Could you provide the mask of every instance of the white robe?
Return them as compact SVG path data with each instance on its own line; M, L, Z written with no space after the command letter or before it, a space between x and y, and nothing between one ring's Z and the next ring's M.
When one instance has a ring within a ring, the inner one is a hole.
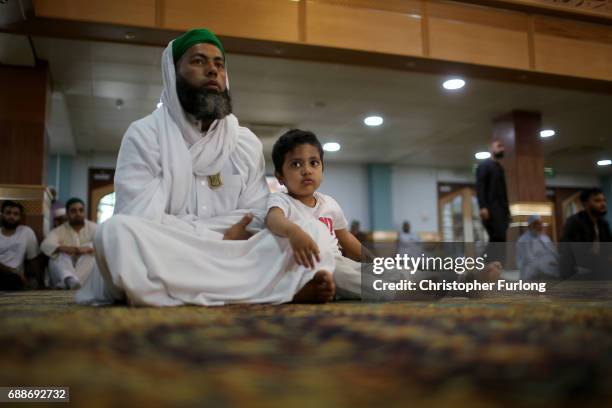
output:
M97 267L76 297L77 302L83 304L104 304L123 299L135 305L172 306L187 304L220 305L231 303L281 303L290 301L296 292L312 278L317 270L334 271L333 241L320 222L308 222L301 226L317 241L321 252L321 261L312 271L295 263L287 240L262 229L266 198L269 193L266 182L262 145L253 133L239 125L234 115L215 121L205 136L190 122L183 112L177 97L170 43L162 55L164 87L162 98L163 106L130 126L123 139L118 158L115 176L116 205L114 217L99 226L95 241ZM249 230L259 232L246 241L222 241L223 232L249 211L257 216ZM224 185L214 190L206 184L207 176L221 173Z
M517 260L517 264L520 270L520 277L524 280L535 280L549 278L560 278L559 263L559 256L554 244L546 234L535 234L530 231L526 231L517 241L516 246Z
M85 254L75 257L62 253L55 257L50 259L48 267L49 275L49 283L51 287L61 289L67 289L68 288L67 278L72 278L79 283L86 281L93 270L95 262L94 256L90 254Z
M66 288L66 279L70 277L81 283L87 280L93 269L94 265L94 256L90 254L86 254L75 257L62 253L55 252L59 246L88 247L93 247L93 240L97 226L95 223L85 220L85 225L78 232L73 229L67 221L51 231L41 244L41 251L49 257L49 282L51 287L60 288Z

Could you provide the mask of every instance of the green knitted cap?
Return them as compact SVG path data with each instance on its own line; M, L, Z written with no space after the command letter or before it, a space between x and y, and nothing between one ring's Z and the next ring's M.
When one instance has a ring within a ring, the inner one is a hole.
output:
M206 43L214 45L219 48L219 49L225 59L225 52L221 43L214 33L207 29L193 29L180 36L173 41L172 46L173 59L175 64L185 53L190 48L194 45L201 43Z

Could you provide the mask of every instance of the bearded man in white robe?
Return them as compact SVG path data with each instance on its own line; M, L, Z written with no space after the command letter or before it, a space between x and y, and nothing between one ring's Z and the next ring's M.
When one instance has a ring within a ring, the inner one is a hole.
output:
M288 241L262 229L268 191L261 143L249 129L240 126L232 111L224 50L219 40L207 29L190 30L169 44L162 56L163 88L160 107L151 114L133 123L126 132L119 152L115 177L116 204L114 217L99 226L95 241L97 267L75 298L81 304L103 304L122 300L134 305L173 306L188 304L215 305L242 303L324 302L334 299L335 287L331 273L335 267L332 240L321 222L311 221L302 226L320 247L320 261L311 269L295 263Z

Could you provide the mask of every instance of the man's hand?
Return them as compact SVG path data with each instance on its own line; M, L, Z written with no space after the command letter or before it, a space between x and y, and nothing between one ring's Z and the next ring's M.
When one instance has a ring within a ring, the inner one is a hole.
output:
M0 271L3 271L11 273L18 274L19 276L19 271L17 268L13 268L8 266L1 263L0 264Z
M250 232L246 231L246 228L253 219L253 214L248 213L237 223L231 226L225 233L223 239L226 240L248 240L252 235Z
M487 208L481 208L479 213L480 217L483 221L485 221L489 220L490 216L489 211Z
M84 247L82 247L78 248L78 255L86 255L95 253L94 248L86 246Z
M59 246L56 251L57 252L65 253L66 254L71 256L78 255L79 253L79 249L78 247L68 246Z
M315 267L315 260L320 263L319 248L313 239L298 226L296 225L287 236L293 251L295 261L299 264L312 269Z

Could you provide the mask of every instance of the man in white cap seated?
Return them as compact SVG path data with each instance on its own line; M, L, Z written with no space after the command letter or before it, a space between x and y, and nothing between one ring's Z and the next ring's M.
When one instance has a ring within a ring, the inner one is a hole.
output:
M52 211L52 227L55 228L61 225L65 222L67 221L66 213L66 209L62 205L62 207L56 209Z
M520 270L520 277L524 280L535 280L555 278L559 278L559 256L554 244L548 236L543 231L543 224L539 215L532 215L528 217L528 230L520 236L516 244L517 254L517 264Z

